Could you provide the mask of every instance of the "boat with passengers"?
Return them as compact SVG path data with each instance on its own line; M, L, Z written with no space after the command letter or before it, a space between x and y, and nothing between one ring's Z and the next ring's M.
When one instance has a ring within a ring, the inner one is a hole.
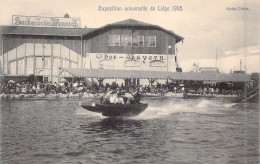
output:
M100 102L98 103L95 102L89 103L80 102L80 106L89 111L100 113L104 116L115 117L129 117L138 115L144 111L148 106L148 104L146 103L142 103L140 102L141 98L141 93L140 95L139 90L137 90L131 94L127 93L122 93L118 87L115 92L112 90L111 92L109 88L108 89L104 95L100 98Z

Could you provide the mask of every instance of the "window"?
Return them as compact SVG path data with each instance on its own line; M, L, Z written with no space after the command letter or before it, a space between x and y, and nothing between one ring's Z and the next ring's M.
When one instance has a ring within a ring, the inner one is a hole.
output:
M51 44L43 44L43 52L44 56L51 56L52 47Z
M41 44L35 44L35 55L38 56L42 56L43 54L43 46L45 45Z
M20 59L22 60L18 60L18 64L17 62L18 66L18 73L19 75L24 74L25 74L24 69L24 59Z
M26 51L26 56L33 56L34 54L34 44L32 43L26 43L26 48L25 53Z
M53 56L60 57L61 53L60 51L61 49L61 45L59 44L53 44Z
M144 36L133 36L133 46L144 46Z
M60 59L58 58L54 58L53 65L53 73L54 75L58 75L59 71L60 63Z
M131 35L110 35L109 38L109 46L133 46L144 47L142 46L149 47L156 47L156 36L149 36L137 35L132 37Z
M44 67L47 68L51 68L51 58L49 57L45 57L44 60Z
M109 44L107 45L112 46L120 46L120 35L110 35L109 38Z
M16 74L16 61L11 62L9 65L9 67L10 71L9 69L10 74Z
M70 58L69 52L70 53L68 48L66 46L62 45L61 46L61 50L60 54L61 52L61 57L68 59Z
M33 63L33 57L28 57L30 58L27 58L26 70L26 74L28 75L33 74L33 66L34 68Z
M21 58L25 56L25 44L23 44L18 47L17 48L17 58Z
M132 37L129 35L121 35L121 44L119 45L124 46L131 46L132 41Z
M149 47L155 47L156 45L156 36L145 36L144 39L144 46Z
M36 62L36 68L43 68L43 62L44 58L42 57L37 57L35 58Z

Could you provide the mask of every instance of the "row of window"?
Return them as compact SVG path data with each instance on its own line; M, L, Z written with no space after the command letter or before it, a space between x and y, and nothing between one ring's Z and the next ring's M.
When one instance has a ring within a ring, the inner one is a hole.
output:
M4 54L5 56L5 60L11 61L12 60L26 56L50 56L52 55L58 57L63 56L61 57L65 58L78 62L78 60L81 60L81 55L63 45L57 44L47 44L29 43L25 43L13 49Z
M25 59L23 58L16 61L9 62L7 66L7 63L4 72L6 74L17 74L21 75L25 74L30 75L28 74L33 74L34 61L33 57L29 57ZM78 64L77 62L67 60L67 59L54 58L53 61L53 73L54 75L58 75L59 67L66 67L77 68ZM41 58L43 57L36 57L35 60L35 69L45 69L50 70L51 68L51 58L49 57ZM83 68L85 68L86 64L85 61L83 64ZM46 74L44 75L48 75L50 74ZM37 75L39 75L38 72ZM26 62L26 66L25 64Z
M147 47L156 47L156 36L149 36L139 35L135 36L127 35L110 35L109 38L108 45L111 46L130 46Z

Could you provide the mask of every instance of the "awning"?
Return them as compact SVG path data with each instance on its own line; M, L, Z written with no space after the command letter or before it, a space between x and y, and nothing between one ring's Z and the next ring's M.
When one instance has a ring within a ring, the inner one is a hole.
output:
M181 73L174 73L169 76L169 79L178 80L185 80L202 81L206 81L223 82L244 82L251 81L250 78L251 77L247 74L238 74L240 73L234 74L228 74L213 72L197 73L199 72L183 72Z
M130 70L120 70L96 69L92 69L74 68L59 68L62 70L71 74L75 76L81 77L94 78L109 78L113 79L115 78L122 79L131 78L150 79L167 79L170 74L171 73L159 71L148 71Z
M74 76L80 77L95 78L108 78L115 79L113 78L124 79L129 78L150 79L162 79L183 80L204 81L225 82L245 82L250 81L250 76L247 74L228 74L209 72L205 73L191 72L172 72L154 71L150 71L128 70L119 70L99 69L95 69L73 68L60 68L60 69L73 75Z

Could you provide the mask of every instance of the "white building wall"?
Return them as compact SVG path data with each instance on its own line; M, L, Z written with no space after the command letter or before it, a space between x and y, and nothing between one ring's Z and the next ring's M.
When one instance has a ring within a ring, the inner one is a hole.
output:
M15 75L28 75L32 74L46 76L51 77L53 74L53 78L57 80L59 75L59 67L81 68L81 61L82 59L84 64L86 62L86 58L81 56L81 54L79 54L65 46L60 44L51 44L29 43L25 43L5 53L1 59L1 63L4 67L4 74ZM64 72L61 76L70 76L69 74Z
M176 68L175 55L159 54L133 54L135 55L127 54L122 54L102 53L87 53L87 68L98 69L102 68L103 69L111 69L130 70L134 70L155 71L163 71L176 72Z

